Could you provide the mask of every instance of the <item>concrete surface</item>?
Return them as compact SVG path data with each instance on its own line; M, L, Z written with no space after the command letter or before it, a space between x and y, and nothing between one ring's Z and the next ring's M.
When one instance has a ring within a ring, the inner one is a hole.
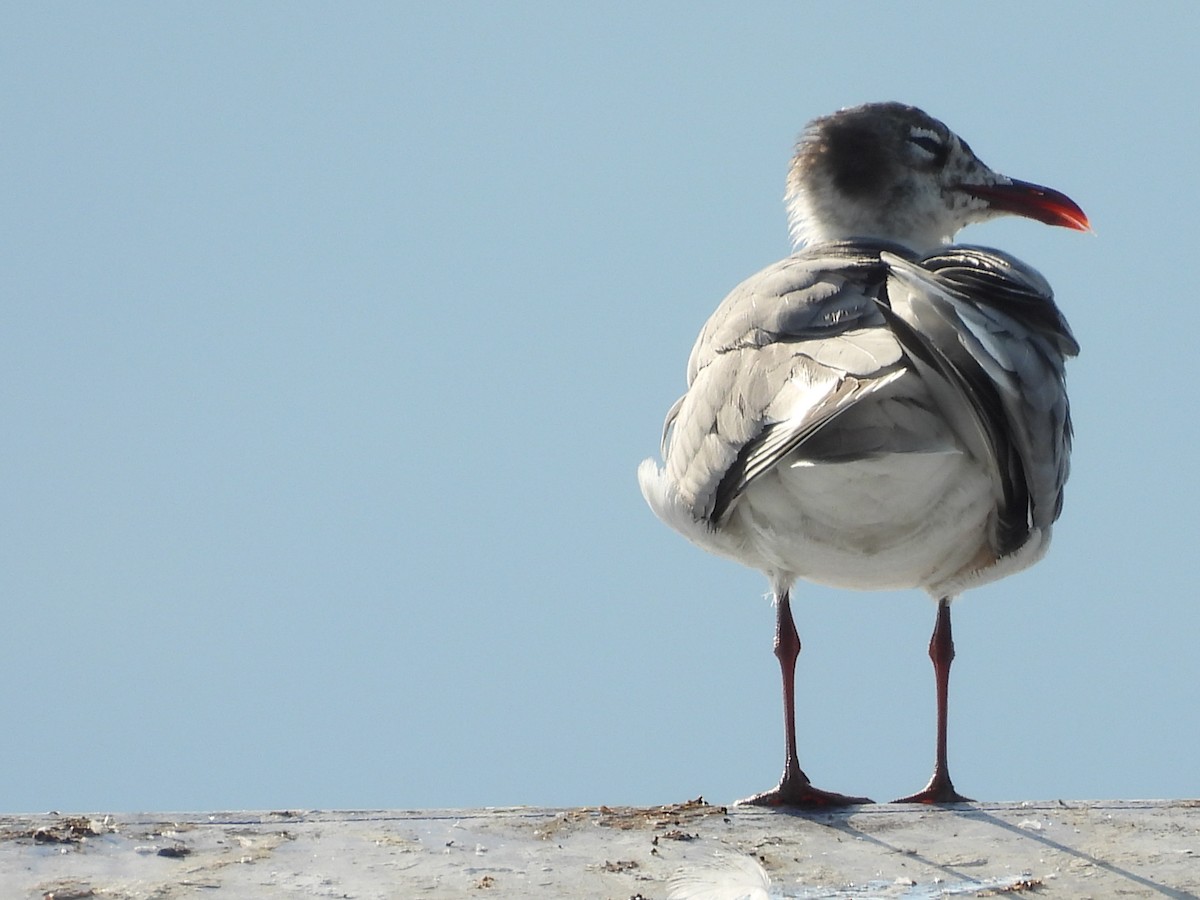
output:
M803 814L712 806L698 800L670 806L641 808L222 813L0 816L0 898L168 900L172 898L446 898L571 897L654 900L745 898L912 898L1022 896L1056 898L1197 897L1200 890L1200 801L1141 801L974 804L940 809L909 806L866 806L833 813Z

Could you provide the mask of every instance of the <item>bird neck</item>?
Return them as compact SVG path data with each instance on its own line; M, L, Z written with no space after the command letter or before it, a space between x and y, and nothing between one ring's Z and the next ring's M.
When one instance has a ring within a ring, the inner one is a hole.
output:
M850 204L822 204L807 192L795 192L786 197L790 233L795 249L823 242L856 239L880 240L902 245L919 254L926 254L952 242L953 235L947 232L945 222L932 220L922 221L914 218L888 223L866 209Z

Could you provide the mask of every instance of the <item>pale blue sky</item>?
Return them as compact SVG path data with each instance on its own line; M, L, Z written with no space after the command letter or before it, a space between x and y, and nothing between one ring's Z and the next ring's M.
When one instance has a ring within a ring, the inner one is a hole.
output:
M1200 609L1194 572L1200 523L1195 454L1200 432L1191 384L1200 324L1195 284L1200 6L1187 3L1100 8L1090 4L923 5L527 2L386 4L8 4L0 17L2 226L0 237L0 603L0 811L614 804L733 799L773 785L782 764L780 698L764 578L692 547L652 516L636 489L636 464L656 451L662 416L683 387L685 359L700 325L733 284L789 251L781 195L791 144L808 118L868 100L901 99L944 119L996 170L1064 190L1087 210L1096 236L1009 220L963 233L1021 256L1048 276L1084 350L1068 370L1078 437L1065 511L1048 558L1033 570L972 593L956 605L950 748L958 788L981 800L1200 796ZM887 799L923 786L932 762L934 689L926 647L935 607L919 593L858 594L801 585L793 603L804 646L798 674L801 763L820 786Z

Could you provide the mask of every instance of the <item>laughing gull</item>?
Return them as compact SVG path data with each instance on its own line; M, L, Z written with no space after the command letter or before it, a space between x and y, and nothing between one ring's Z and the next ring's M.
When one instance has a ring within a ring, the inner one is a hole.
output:
M737 285L704 326L687 363L687 390L666 415L661 464L646 459L637 471L642 493L657 516L699 546L765 572L773 589L777 620L774 648L782 669L787 761L779 785L743 802L774 806L823 807L871 801L816 789L799 766L795 739L794 673L800 646L788 594L797 579L857 590L924 589L938 604L929 651L935 670L937 705L936 765L926 788L897 802L946 803L965 801L950 781L946 750L947 688L953 650L949 604L960 592L1025 569L1043 557L1062 506L1072 435L1063 363L1079 349L1044 277L1002 251L950 243L963 226L1011 213L1082 231L1091 230L1083 210L1056 190L1005 177L985 166L962 139L918 108L876 102L811 121L801 138L788 176L786 197L793 240L804 248Z

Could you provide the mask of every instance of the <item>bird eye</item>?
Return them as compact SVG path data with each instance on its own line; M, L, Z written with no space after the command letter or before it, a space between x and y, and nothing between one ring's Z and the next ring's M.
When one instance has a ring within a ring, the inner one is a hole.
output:
M930 132L914 130L909 137L909 142L924 151L922 155L928 154L928 163L935 167L940 167L946 160L948 153L948 147L940 138Z

